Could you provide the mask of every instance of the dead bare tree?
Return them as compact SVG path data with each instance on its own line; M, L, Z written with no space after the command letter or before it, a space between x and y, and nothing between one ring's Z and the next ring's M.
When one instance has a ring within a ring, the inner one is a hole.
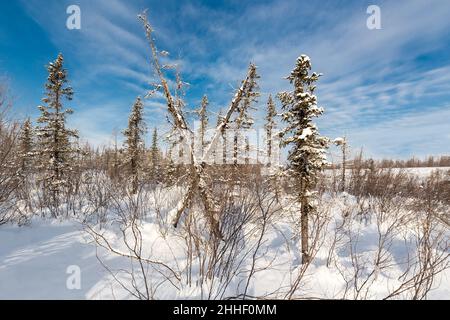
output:
M249 95L256 77L256 66L251 64L246 78L236 93L225 116L220 124L217 126L216 131L207 147L203 156L197 159L191 143L186 143L188 156L192 163L192 176L186 194L179 207L173 224L176 228L183 213L191 206L193 198L197 193L203 203L205 216L209 222L211 232L219 239L223 238L220 228L219 221L219 205L215 202L208 182L209 178L205 170L207 165L207 161L211 154L216 143L222 135L222 129L226 127L229 122L232 115L238 108L242 99ZM150 46L152 57L151 61L160 84L155 85L154 89L150 91L148 97L158 90L162 90L165 98L168 110L173 122L173 129L183 141L191 141L192 133L185 119L184 113L181 107L183 104L181 98L173 95L170 88L159 59L159 52L156 46L153 36L153 29L147 17L147 13L144 12L138 16L143 23L147 39Z
M343 193L346 189L346 165L348 149L348 143L346 137L342 137L344 138L337 138L333 141L336 145L341 147L342 156L341 169L342 178L341 179L341 187L340 189Z
M409 258L404 272L398 279L400 285L393 289L385 299L391 299L397 297L405 297L410 299L419 300L426 299L434 284L438 275L450 267L450 242L448 237L449 227L445 221L443 221L438 213L441 207L442 199L439 193L439 186L440 179L439 174L434 173L426 180L422 186L420 199L416 200L416 205L412 208L415 215L415 251Z
M137 299L142 300L149 300L154 299L158 289L165 283L179 291L181 278L180 273L176 268L165 262L152 257L152 252L146 244L142 232L142 215L138 213L145 208L142 201L136 202L137 197L142 199L146 197L144 189L140 188L136 194L122 195L119 193L111 198L110 210L113 210L116 218L112 220L114 224L118 224L121 243L116 243L112 238L108 236L108 232L88 223L83 223L85 229L94 241L97 247L97 259L110 274L114 280L123 289ZM113 270L98 254L98 248L102 248L114 256L129 259L130 265L128 269ZM157 273L158 277L154 277Z
M0 225L10 222L17 213L15 209L16 205L15 194L19 188L22 181L19 177L20 169L20 165L18 155L17 145L19 133L19 125L17 122L7 120L7 113L11 107L11 102L7 96L7 90L5 85L0 84Z

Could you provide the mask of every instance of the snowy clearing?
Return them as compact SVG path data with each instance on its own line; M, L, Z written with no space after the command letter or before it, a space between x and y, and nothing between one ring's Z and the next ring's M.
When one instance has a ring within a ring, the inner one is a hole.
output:
M0 299L137 299L122 287L100 261L122 281L132 287L129 275L118 270L131 270L131 266L137 267L128 258L119 256L95 245L92 237L82 224L74 221L58 222L34 218L29 226L0 226ZM349 220L348 227L341 233L336 233L336 226L342 224L342 211L355 205L353 197L344 194L336 198L328 198L327 206L332 206L326 229L319 233L325 235L312 263L306 271L301 283L299 298L356 298L357 292L351 287L345 287L355 274L356 266L352 264L352 259L358 258L362 261L358 276L361 283L369 278L370 286L363 296L368 299L380 299L386 297L400 282L396 279L405 271L408 254L414 253L414 236L409 228L396 224L399 232L388 235L387 229L392 225L387 221L379 226L387 228L379 232L376 216L365 220L356 216ZM231 282L224 288L219 284L204 283L202 287L197 283L199 266L194 263L193 280L190 286L186 282L187 264L186 245L179 231L172 229L163 229L151 217L140 225L143 238L144 256L167 263L182 279L173 284L163 278L168 274L159 268L146 267L147 283L154 285L154 297L160 299L196 299L233 297L242 292L252 261L251 257L244 257ZM256 266L261 269L255 273L248 290L248 296L265 296L284 299L287 291L281 289L290 287L302 269L298 238L291 231L296 224L292 215L276 218L264 234L263 241L257 255ZM428 298L433 299L450 299L450 270L448 269L436 277ZM127 252L121 233L111 224L109 228L105 228L102 233L118 251ZM71 275L67 273L69 266L79 266L81 273L81 289L69 290L66 283ZM379 248L379 241L385 234L388 245L381 252L387 260L378 273L372 262ZM144 284L138 273L135 279L141 289ZM246 248L255 244L255 239L247 239ZM353 242L350 247L347 240L350 231ZM446 230L447 240L450 233Z

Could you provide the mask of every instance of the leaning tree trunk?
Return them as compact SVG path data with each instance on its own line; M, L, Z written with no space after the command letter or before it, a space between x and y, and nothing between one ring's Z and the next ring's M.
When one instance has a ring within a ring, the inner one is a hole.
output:
M219 206L216 202L213 196L212 191L208 183L209 177L205 169L207 162L210 158L214 147L223 134L224 129L228 126L231 117L238 107L241 100L246 96L253 86L252 81L256 76L256 66L251 64L246 78L242 83L235 95L224 118L216 128L215 132L203 155L198 159L194 156L194 151L190 145L189 151L191 160L193 160L194 168L189 189L180 206L173 224L177 226L184 210L192 203L192 199L195 194L199 194L204 206L205 219L209 222L211 233L220 239L224 239L220 230L219 217ZM160 64L158 52L152 35L153 29L149 23L145 12L138 16L143 22L148 42L151 48L153 65L157 75L161 83L159 87L163 90L169 112L172 117L173 126L184 140L189 142L190 136L190 131L183 112L179 106L175 103L175 99L172 95L167 81L163 73L163 69Z

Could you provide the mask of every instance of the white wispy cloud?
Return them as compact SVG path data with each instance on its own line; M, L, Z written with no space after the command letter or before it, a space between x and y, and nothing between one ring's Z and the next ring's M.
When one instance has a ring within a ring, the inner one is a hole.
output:
M325 105L327 112L320 124L325 134L336 135L347 134L357 148L364 146L375 156L387 155L404 157L416 154L442 153L447 151L438 143L434 149L429 144L419 143L417 139L408 137L409 130L403 130L409 126L416 127L415 135L437 140L450 131L450 123L443 122L439 126L429 120L428 127L420 125L424 110L431 111L435 118L446 119L447 108L441 103L449 100L449 66L441 64L430 70L421 70L415 60L418 56L432 52L442 46L450 25L450 4L442 1L411 1L381 2L383 29L373 31L366 28L366 6L362 4L343 9L329 3L313 4L280 1L249 6L240 16L218 15L215 9L205 7L189 11L194 16L212 16L216 18L211 31L220 43L229 44L218 59L196 66L194 62L190 62L196 71L204 74L224 88L241 77L246 61L253 61L260 67L262 93L275 93L286 88L289 84L282 78L289 73L297 56L304 52L311 56L315 70L325 74L319 85L318 94L320 102ZM393 125L389 131L390 136L389 145L394 147L382 149L383 142L368 137L376 136L380 129L396 123L397 136ZM306 24L293 24L296 14L299 20L308 19ZM367 140L360 139L362 132L369 132ZM408 126L400 126L403 120Z
M318 86L319 102L326 107L327 113L319 122L323 132L332 136L346 134L356 149L362 146L374 156L403 156L445 152L445 148L436 144L423 143L425 138L435 141L449 136L450 125L440 119L448 119L449 79L450 65L439 61L429 68L424 68L415 60L419 57L441 49L450 42L447 35L450 25L450 2L437 0L381 1L382 30L367 30L366 25L368 2L351 2L341 5L335 1L313 2L284 0L236 5L230 9L197 2L176 3L136 2L115 0L79 1L83 17L82 30L78 33L64 29L66 12L58 13L69 1L48 1L43 13L41 0L22 1L32 17L47 31L55 44L66 49L79 67L73 72L74 82L80 92L97 85L102 92L82 96L84 104L102 110L102 105L110 102L119 105L116 116L127 113L133 96L145 94L152 76L148 59L148 48L136 15L142 8L149 7L150 18L153 22L159 47L171 51L170 63L180 63L185 80L192 83L193 96L188 95L188 100L195 105L203 93L208 93L214 112L228 104L250 61L255 62L259 68L262 95L258 115L263 115L265 100L268 94L288 89L290 84L282 78L289 74L297 56L305 52L312 58L314 70L325 74ZM157 122L164 121L164 108L157 96L149 105L150 118ZM106 132L112 128L107 123L99 124L91 121L91 132ZM381 131L388 140L374 139ZM113 82L116 88L107 88Z
M450 144L450 134L448 120L450 117L450 105L445 105L442 109L429 112L419 112L412 114L407 114L392 120L388 120L366 128L361 128L354 132L353 139L353 146L364 146L365 153L374 156L390 158L394 155L401 154L413 155L417 157L424 157L435 154L442 154L442 150L449 150L445 148ZM401 144L397 143L400 139Z

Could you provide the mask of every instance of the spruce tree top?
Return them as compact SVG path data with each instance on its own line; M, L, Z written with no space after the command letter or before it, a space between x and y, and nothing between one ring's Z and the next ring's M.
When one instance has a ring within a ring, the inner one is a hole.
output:
M269 97L267 103L267 110L266 121L267 119L266 125L266 129L271 130L275 125L275 119L274 119L277 115L276 107L271 94Z
M69 86L64 86L68 83L67 76L67 71L63 67L64 59L62 54L60 53L55 61L49 64L47 68L49 74L48 81L45 85L47 90L47 97L43 99L43 103L50 103L54 107L60 108L61 104L60 102L62 97L64 97L69 101L73 99L73 89Z
M317 106L317 98L314 93L316 87L315 84L321 75L314 72L310 74L311 64L309 57L305 55L302 55L297 59L295 68L287 78L294 87L293 92L281 92L278 96L282 104L283 112L282 117L283 121L287 123L287 127L281 132L282 141L285 146L289 145L292 147L289 153L288 157L290 168L295 175L299 175L302 180L306 182L313 182L317 177L317 173L327 164L326 159L326 149L328 145L328 138L320 136L317 127L313 122L313 118L320 116L324 112L323 108Z
M128 149L133 149L131 150L137 149L143 147L144 142L142 137L146 130L145 123L144 125L143 118L144 106L142 101L140 97L137 97L132 109L128 122L128 127L123 132L126 138L125 142Z

